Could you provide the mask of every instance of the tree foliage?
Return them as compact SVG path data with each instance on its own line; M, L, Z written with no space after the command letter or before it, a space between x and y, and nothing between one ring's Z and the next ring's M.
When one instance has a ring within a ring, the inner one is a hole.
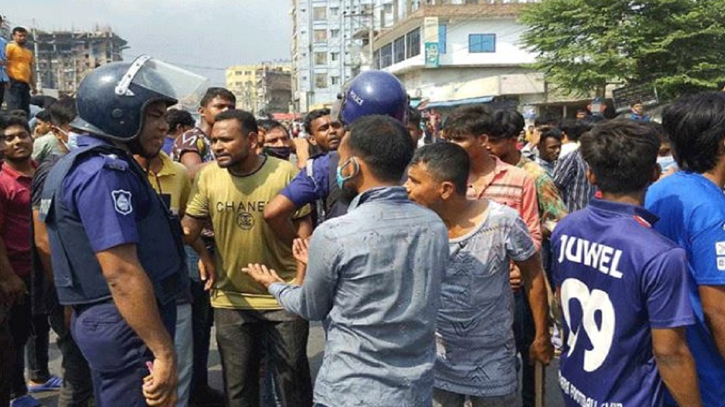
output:
M665 98L716 87L719 82L725 81L725 0L543 0L526 8L520 19L528 28L522 37L523 45L538 55L534 68L547 73L547 80L566 92L581 95L603 95L606 84L630 84L653 83Z

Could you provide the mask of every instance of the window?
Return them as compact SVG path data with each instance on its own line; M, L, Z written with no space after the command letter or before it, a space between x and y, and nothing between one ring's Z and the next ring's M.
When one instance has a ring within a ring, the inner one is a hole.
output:
M314 29L314 41L317 42L322 42L326 41L327 37L327 31L325 30L320 30L316 29L315 31Z
M406 34L406 58L410 58L416 56L420 54L420 28L416 28L416 29Z
M241 75L243 74L242 71L235 71L235 75Z
M405 58L405 38L406 37L402 36L394 41L393 46L393 63L397 63L402 62Z
M439 54L444 54L446 53L447 37L447 25L443 24L440 24L438 30L438 50Z
M491 53L495 52L496 34L469 34L469 53Z
M330 15L335 17L339 15L339 8L337 7L331 7L330 10Z
M327 53L325 52L315 52L314 55L314 59L315 65L326 65L327 63Z
M385 68L391 65L392 65L392 44L387 44L380 49L380 69Z
M327 19L327 11L326 7L314 7L313 10L313 21L323 21Z
M340 77L338 76L333 76L329 79L331 79L331 85L340 85Z
M328 84L327 83L327 74L325 73L316 73L315 76L315 88L322 89L327 88Z
M332 52L331 54L330 52L330 57L331 61L338 61L339 59L339 53L337 52Z
M330 31L330 37L334 39L335 39L339 38L340 34L340 30L338 29L333 29L331 30Z

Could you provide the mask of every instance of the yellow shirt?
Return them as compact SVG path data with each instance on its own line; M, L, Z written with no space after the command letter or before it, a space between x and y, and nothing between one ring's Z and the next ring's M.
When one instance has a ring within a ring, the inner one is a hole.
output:
M12 42L9 42L6 47L6 69L8 76L12 79L30 84L31 72L31 66L33 62L33 55L31 51Z
M263 264L275 270L281 278L290 283L295 278L296 264L290 247L279 240L264 220L263 215L265 206L296 176L298 171L291 163L268 156L259 170L252 174L242 177L232 175L229 171L214 164L207 165L197 176L186 214L193 217L203 219L210 218L214 232L217 249L215 255L217 282L211 296L212 306L216 308L272 310L281 308L275 298L261 285L257 283L241 270L251 263ZM295 219L309 214L309 206L296 213Z
M154 189L166 202L172 212L177 215L183 215L185 211L187 202L189 198L191 190L191 183L187 168L183 165L170 159L167 154L162 151L159 156L163 164L161 170L155 174L149 170L147 176L149 181Z

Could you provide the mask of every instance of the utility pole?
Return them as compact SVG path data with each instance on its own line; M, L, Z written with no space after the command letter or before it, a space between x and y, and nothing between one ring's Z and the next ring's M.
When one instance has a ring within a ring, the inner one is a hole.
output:
M33 57L36 62L33 64L35 71L36 88L38 91L42 91L42 82L40 73L37 64L39 51L39 47L35 25L36 27L35 19L32 19L32 29L31 29L33 37L34 48L34 52Z

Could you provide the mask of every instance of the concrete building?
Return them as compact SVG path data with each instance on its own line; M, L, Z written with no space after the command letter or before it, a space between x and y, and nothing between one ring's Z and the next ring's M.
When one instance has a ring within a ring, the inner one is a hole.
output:
M524 66L535 61L535 55L523 49L518 42L525 27L517 22L517 16L528 1L491 1L459 0L417 2L410 0L401 0L393 4L392 25L383 29L376 37L373 45L375 66L394 74L404 83L411 97L427 101L427 107L445 109L472 103L492 103L500 105L520 106L542 102L545 98L545 83L543 75ZM390 23L387 18L382 24L386 27Z
M262 77L265 72L291 72L291 67L289 62L279 61L265 62L259 64L230 66L226 70L226 87L237 97L237 108L251 112L256 114L260 110L259 103L260 100L267 100L267 95L260 93L260 86Z
M54 89L61 93L69 94L75 92L82 79L88 72L101 65L108 63L122 60L122 51L127 48L127 41L115 34L110 27L97 27L93 30L81 32L77 31L59 31L47 32L38 30L35 34L37 44L33 44L31 39L30 46L35 52L38 86L47 89Z
M290 66L280 67L263 66L257 73L257 86L258 90L257 109L259 113L263 112L269 115L277 113L286 113L290 112L292 97L291 87L292 83L291 74L291 70Z
M376 11L380 6L381 0L292 0L292 8L290 12L293 24L291 52L292 58L292 88L294 111L304 112L332 104L346 81L355 76L360 70L370 66L369 40L376 27L380 27Z

